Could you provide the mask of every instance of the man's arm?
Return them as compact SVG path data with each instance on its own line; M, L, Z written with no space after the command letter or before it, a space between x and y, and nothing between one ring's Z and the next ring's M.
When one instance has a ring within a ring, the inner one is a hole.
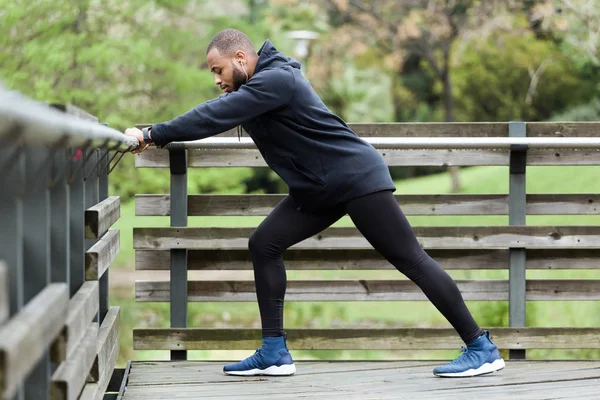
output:
M177 141L188 141L201 139L215 135L235 127L258 116L288 103L293 95L295 85L293 73L285 69L275 69L273 70L265 70L254 76L236 91L205 102L173 120L153 125L151 131L152 141L159 146L163 146L170 142Z

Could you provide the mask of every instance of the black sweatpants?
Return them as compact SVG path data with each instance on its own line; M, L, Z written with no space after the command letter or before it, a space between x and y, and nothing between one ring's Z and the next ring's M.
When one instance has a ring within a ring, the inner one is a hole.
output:
M472 317L464 302L459 289L452 279L420 246L408 221L398 205L391 191L382 191L358 198L331 209L314 213L298 211L291 197L286 197L255 230L249 239L249 246L253 263L256 289L261 318L263 336L283 336L283 308L286 289L286 274L282 254L287 248L324 230L346 214L350 216L356 227L375 249L402 273L418 285L427 297L452 325L465 343L469 343L483 333Z

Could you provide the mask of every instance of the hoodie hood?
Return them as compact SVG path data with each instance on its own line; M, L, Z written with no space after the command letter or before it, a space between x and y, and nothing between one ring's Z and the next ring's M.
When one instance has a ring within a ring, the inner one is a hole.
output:
M259 56L254 72L257 73L264 69L271 68L275 68L283 66L291 66L291 67L299 70L301 68L301 64L296 60L277 50L274 46L271 41L267 39L258 51L257 53Z

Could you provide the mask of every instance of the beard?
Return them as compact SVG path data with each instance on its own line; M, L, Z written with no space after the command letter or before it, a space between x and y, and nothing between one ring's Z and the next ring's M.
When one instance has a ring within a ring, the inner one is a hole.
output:
M239 87L247 82L247 76L243 69L241 67L237 67L235 63L232 62L232 67L233 71L232 76L232 80L233 90L235 91L239 89Z

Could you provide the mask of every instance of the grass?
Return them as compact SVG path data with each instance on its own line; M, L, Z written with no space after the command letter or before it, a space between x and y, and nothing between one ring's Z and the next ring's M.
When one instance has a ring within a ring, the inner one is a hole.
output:
M416 326L449 327L448 323L429 302L334 302L324 303L286 303L285 320L286 328L303 327L325 328L330 327L359 326L412 327ZM131 331L133 327L168 326L169 305L165 303L134 303L133 288L124 287L111 293L111 305L122 305L120 365L128 359L168 359L168 352L136 352L132 350ZM527 171L527 193L600 193L600 167L568 167L529 167ZM570 301L566 302L527 302L528 326L600 326L600 315L597 301ZM255 303L189 303L189 327L260 327L258 309ZM133 269L132 227L169 226L169 217L134 217L134 201L121 204L121 218L114 228L121 229L121 249L113 268ZM508 194L508 167L473 167L461 170L462 193L481 194ZM457 352L397 352L336 351L332 352L295 352L296 358L372 359L377 358L450 358ZM448 216L436 217L410 216L412 226L441 226L508 225L507 216ZM447 173L397 182L397 194L439 194L450 193L450 178ZM334 279L338 278L403 279L399 273L391 271L289 271L287 279ZM477 321L486 326L508 326L508 307L506 302L467 302ZM189 217L189 226L256 227L264 217ZM600 225L600 216L527 216L527 225ZM600 279L600 271L563 270L559 271L527 271L528 279L558 279L563 278ZM579 351L536 350L527 353L530 358L600 358L599 351ZM456 279L507 279L507 271L448 271ZM190 359L236 359L245 356L248 352L194 351L189 353ZM339 221L335 226L353 226L347 217Z

